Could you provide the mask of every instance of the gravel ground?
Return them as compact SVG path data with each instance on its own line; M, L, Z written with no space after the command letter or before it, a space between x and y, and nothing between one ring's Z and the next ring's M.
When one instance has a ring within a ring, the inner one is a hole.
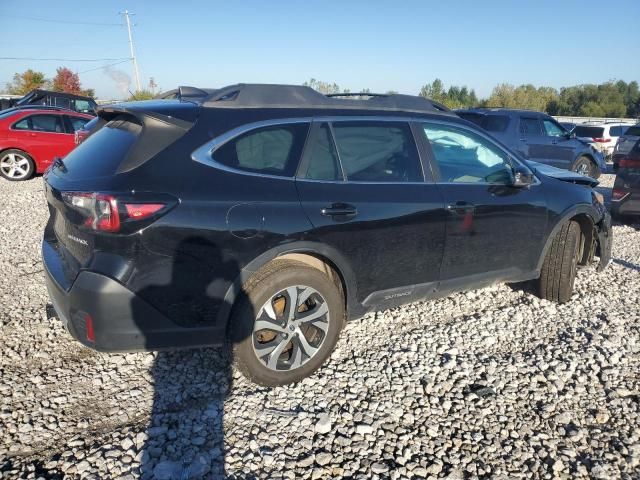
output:
M501 285L372 314L347 326L329 363L312 377L294 386L272 389L257 388L229 369L224 356L212 350L154 354L98 354L75 343L54 316L45 291L39 248L41 232L47 216L40 177L24 183L0 182L0 333L0 479L9 478L255 478L533 478L640 478L640 225L615 226L614 262L600 275L592 267L579 271L573 302L561 306L540 300L525 291ZM604 175L602 191L610 189L613 177Z

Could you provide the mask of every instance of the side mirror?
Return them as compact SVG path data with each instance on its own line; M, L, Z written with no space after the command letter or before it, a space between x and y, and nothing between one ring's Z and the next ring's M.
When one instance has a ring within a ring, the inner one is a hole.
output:
M575 139L577 137L575 133L576 132L570 131L572 132L567 132L567 135L566 133L565 138L569 140L571 139Z
M534 183L534 176L531 172L523 170L515 170L514 173L512 185L513 187L522 188L526 188Z

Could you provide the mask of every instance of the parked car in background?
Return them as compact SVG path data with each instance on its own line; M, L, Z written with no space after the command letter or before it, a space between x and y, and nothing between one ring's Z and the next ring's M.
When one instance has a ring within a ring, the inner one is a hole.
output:
M632 125L626 124L600 123L598 124L584 124L578 125L573 129L573 133L580 139L590 144L604 155L605 159L611 158L618 138Z
M631 215L636 216L640 216L640 142L636 142L634 146L621 157L618 161L618 167L612 192L611 211L613 215L619 218L623 218Z
M602 171L606 171L606 164L602 154L586 143L576 138L574 134L568 131L549 115L533 111L498 108L478 108L474 109L455 111L459 116L478 125L509 147L527 159L559 168L570 170L595 178L599 177Z
M633 149L638 147L640 140L640 124L628 127L618 140L615 145L612 158L614 171L617 171L620 160L629 154Z
M95 117L75 131L75 144L78 145L88 138L97 128L100 121L99 117Z
M14 105L18 107L29 105L52 106L66 109L95 116L95 108L98 106L94 99L89 97L67 93L39 89L35 89L28 93L23 97L16 101Z
M35 173L42 173L49 167L56 157L64 157L75 147L74 132L93 118L89 115L55 107L43 107L29 106L23 108L17 107L0 112L0 176L8 180L14 181L25 180L29 178Z
M233 85L194 99L157 100L99 107L98 114L106 123L61 162L56 162L45 174L45 191L50 213L41 251L52 304L72 336L85 345L102 351L151 350L232 343L236 365L252 381L269 386L299 381L321 366L333 350L345 321L375 310L497 282L535 281L540 297L563 303L571 299L577 266L591 263L599 255L599 271L609 263L612 236L609 215L592 178L524 160L477 126L463 120L445 107L421 97L391 94L356 100L324 95L308 87L276 85Z

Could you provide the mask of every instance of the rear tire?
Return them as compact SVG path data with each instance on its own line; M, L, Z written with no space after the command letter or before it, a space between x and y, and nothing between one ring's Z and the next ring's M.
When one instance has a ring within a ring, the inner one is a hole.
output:
M33 159L24 151L17 149L9 149L0 153L0 176L9 181L21 181L26 180L32 177L35 171L35 165Z
M577 222L571 221L562 226L555 236L545 258L540 275L537 281L538 293L541 298L560 303L565 303L571 299L575 280L581 237L581 230Z
M582 156L577 159L572 168L573 171L596 179L601 175L600 171L596 164L589 158L586 156Z
M339 286L323 272L298 261L285 260L274 262L259 272L246 283L240 298L234 307L230 323L230 339L233 345L233 357L235 366L252 382L266 386L278 386L297 382L313 373L327 360L334 348L345 321L344 300ZM305 317L314 319L305 321Z

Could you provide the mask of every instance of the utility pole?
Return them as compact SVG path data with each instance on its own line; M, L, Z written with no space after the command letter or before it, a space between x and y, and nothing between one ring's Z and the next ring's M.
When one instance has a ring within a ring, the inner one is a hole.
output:
M134 49L131 27L130 16L135 14L129 12L127 10L119 13L125 17L128 31L129 44L130 48L130 53L134 71L136 83L137 91L141 91L141 86L139 73L136 59Z

